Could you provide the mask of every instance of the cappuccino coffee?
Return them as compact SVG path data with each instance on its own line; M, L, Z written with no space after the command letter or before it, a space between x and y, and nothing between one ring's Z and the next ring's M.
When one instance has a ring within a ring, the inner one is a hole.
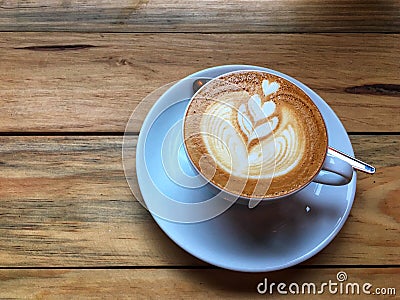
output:
M256 71L239 71L223 75L205 84L192 98L187 109L184 121L184 141L187 153L195 168L211 183L224 191L241 197L263 199L283 196L294 192L308 184L320 170L324 162L328 145L326 127L320 112L309 96L294 84L285 79L266 72Z

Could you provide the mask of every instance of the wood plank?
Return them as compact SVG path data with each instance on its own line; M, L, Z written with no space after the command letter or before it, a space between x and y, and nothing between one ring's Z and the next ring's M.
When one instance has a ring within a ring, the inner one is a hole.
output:
M49 0L32 0L28 1L9 0L0 2L0 31L40 31L145 32L165 31L172 32L301 32L399 32L400 18L400 4L399 0L381 1L344 1L326 0L322 1L312 0L303 1L289 0L278 1L256 0L214 1L180 0L176 1L154 0L129 0L115 2L102 0L88 1L64 0L53 1Z
M0 131L85 131L123 132L129 116L146 95L158 88L207 67L226 64L250 64L268 67L293 76L311 87L329 103L342 120L347 130L354 132L377 131L400 131L400 123L395 112L399 110L400 82L400 35L352 34L338 35L288 34L100 34L17 33L2 33L0 37L0 104L1 110ZM137 132L145 115L143 111L138 114Z
M0 140L0 266L6 267L25 266L119 266L123 265L138 266L191 266L204 264L183 251L164 235L146 210L134 199L125 180L121 159L122 137L71 136L33 137L2 136ZM359 158L375 164L379 171L374 176L360 175L354 205L350 216L344 227L332 243L319 254L307 262L306 265L389 265L398 264L399 251L400 213L399 207L400 183L398 175L400 170L400 140L398 135L385 136L351 136L352 142Z
M260 288L262 293L266 279L268 288L263 297L270 299L285 299L290 295L296 294L296 299L310 299L323 297L325 299L364 299L371 297L377 299L399 299L399 290L400 268L367 268L323 269L290 269L278 272L249 274L232 272L223 270L192 270L188 269L170 270L137 270L133 269L67 270L0 270L1 287L0 298L37 299L61 299L90 298L94 296L101 298L134 299L223 299L250 299L261 298L257 288L260 283L264 283ZM338 281L337 276L338 272L346 272L347 280L342 282ZM287 285L279 287L288 294L281 294L276 287L280 282ZM297 292L296 286L300 287ZM377 295L383 293L387 295Z

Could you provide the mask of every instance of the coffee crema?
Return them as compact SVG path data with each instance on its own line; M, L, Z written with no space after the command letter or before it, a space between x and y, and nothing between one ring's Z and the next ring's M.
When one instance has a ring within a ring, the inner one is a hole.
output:
M253 198L271 198L292 193L307 184L320 170L325 158L328 143L325 124L319 111L308 95L291 82L269 73L257 71L239 71L223 75L207 83L193 97L186 112L184 123L184 137L187 153L197 170L209 181L223 190L242 197Z

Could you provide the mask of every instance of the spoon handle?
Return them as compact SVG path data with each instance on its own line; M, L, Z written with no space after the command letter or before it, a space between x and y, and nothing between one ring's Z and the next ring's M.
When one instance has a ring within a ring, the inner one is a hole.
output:
M348 155L342 152L331 147L328 147L328 153L341 159L345 161L351 165L354 169L370 174L374 174L376 170L375 167L355 158Z
M196 79L193 83L193 92L195 93L206 83L212 79L204 78L198 78L200 79Z

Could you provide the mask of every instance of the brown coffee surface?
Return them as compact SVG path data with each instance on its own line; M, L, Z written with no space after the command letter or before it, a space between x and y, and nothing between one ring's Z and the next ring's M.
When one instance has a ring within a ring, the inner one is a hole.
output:
M192 162L204 177L225 191L248 198L271 198L292 193L307 184L319 171L325 158L328 143L325 124L319 111L308 95L295 85L282 78L265 72L253 71L241 71L226 74L209 82L193 96L186 113L184 123L184 133L185 147Z

